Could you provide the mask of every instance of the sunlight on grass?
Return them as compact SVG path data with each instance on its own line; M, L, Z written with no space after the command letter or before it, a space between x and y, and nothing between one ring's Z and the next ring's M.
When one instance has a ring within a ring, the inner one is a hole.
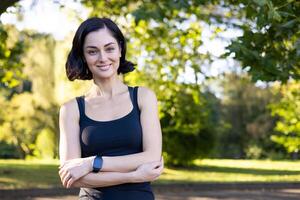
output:
M43 188L56 187L60 187L60 180L58 174L58 164L59 164L58 160L0 160L0 188L3 189L27 188Z
M194 162L197 165L210 165L224 167L246 168L257 169L267 169L272 170L270 169L295 171L300 170L300 161L281 161L261 160L240 160L220 159L205 159L201 160L199 159Z
M162 183L189 182L296 182L300 180L300 161L291 161L247 160L237 160L215 159L204 159L202 160L195 160L196 167L188 169L179 169L171 168L165 169L163 174L160 178L158 182Z

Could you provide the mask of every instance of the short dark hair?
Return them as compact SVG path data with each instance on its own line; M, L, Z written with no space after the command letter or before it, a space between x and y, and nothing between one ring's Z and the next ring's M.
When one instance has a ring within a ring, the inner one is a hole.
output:
M84 58L83 49L84 40L88 33L101 29L106 28L111 32L112 36L116 39L121 50L120 65L118 69L118 74L122 73L123 74L130 72L134 70L134 64L131 62L126 60L125 55L126 57L126 42L124 37L121 31L118 27L113 21L108 18L102 18L94 17L88 19L81 23L81 24L77 30L73 39L72 48L68 56L67 61L65 66L66 68L66 72L68 79L72 81L76 79L85 80L92 80L92 74L87 65Z

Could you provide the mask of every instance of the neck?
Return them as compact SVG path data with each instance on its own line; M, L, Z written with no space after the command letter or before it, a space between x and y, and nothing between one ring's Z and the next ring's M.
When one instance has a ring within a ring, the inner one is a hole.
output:
M92 86L89 92L88 91L88 96L94 97L98 97L111 98L117 94L122 92L126 86L118 77L117 77L110 79L106 79L100 80L94 79L93 82Z

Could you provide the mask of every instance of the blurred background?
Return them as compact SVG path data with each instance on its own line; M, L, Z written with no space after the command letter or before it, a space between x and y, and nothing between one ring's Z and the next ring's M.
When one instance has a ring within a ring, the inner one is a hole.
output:
M154 90L159 101L159 109L163 135L163 153L168 168L161 181L213 181L211 174L222 174L239 173L231 170L235 167L259 168L264 167L271 171L278 166L273 178L258 171L252 171L253 179L242 176L240 180L253 181L280 181L278 174L283 173L288 181L295 181L300 179L300 170L291 175L287 171L299 168L300 127L300 2L296 0L279 1L275 0L165 0L161 1L139 0L52 0L0 0L0 156L2 165L0 177L1 188L17 188L27 185L13 180L14 171L5 171L10 164L11 169L16 169L27 160L27 166L48 166L41 163L49 163L49 177L53 173L55 177L47 183L40 183L41 187L53 184L59 184L55 173L58 162L58 113L60 105L66 101L82 94L89 88L91 82L78 80L71 82L67 80L64 66L76 29L82 21L91 16L109 17L119 25L127 40L127 59L137 64L135 71L122 77L126 84L145 86ZM216 181L239 181L238 174L234 174L236 178L217 177ZM208 173L207 180L202 176L197 178L196 172ZM266 175L262 180L255 175Z

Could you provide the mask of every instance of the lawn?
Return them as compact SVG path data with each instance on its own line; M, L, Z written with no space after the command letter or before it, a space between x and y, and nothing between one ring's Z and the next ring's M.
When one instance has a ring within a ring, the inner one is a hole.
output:
M228 160L204 159L204 160L195 160L195 167L186 169L180 168L165 168L164 172L160 179L154 183L168 184L173 183L183 183L224 182L296 182L300 180L300 162L288 161L269 161L247 160ZM35 161L13 160L0 160L0 189L31 188L38 188L61 187L58 175L58 161Z

